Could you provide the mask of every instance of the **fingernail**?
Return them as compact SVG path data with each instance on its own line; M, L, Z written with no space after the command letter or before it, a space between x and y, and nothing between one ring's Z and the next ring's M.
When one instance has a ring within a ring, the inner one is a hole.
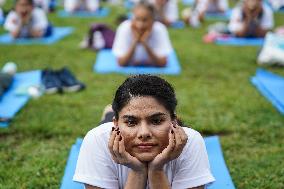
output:
M176 128L176 125L174 123L173 127Z
M171 134L174 134L174 132L175 131L171 130Z
M120 133L120 131L117 131L117 135L121 134Z
M119 130L119 127L118 127L114 130L117 131Z
M112 131L116 130L114 129L116 128L112 127Z
M119 141L123 140L122 139L122 136L120 136Z

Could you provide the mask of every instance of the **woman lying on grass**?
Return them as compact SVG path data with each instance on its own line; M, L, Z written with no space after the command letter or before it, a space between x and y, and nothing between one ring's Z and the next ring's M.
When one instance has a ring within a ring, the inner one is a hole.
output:
M48 21L47 17L45 13L42 9L34 7L33 2L33 0L15 0L15 2L14 9L9 12L6 19L4 24L4 28L8 31L13 38L37 38L50 36L52 33L52 28Z
M112 50L120 66L126 66L130 65L135 66L141 65L146 66L158 66L162 67L166 65L168 56L173 49L169 38L166 26L161 23L154 20L154 7L148 3L142 2L136 5L133 10L133 17L131 20L127 20L120 24L117 30Z
M144 75L137 75L128 78L124 82L117 90L112 105L112 109L105 116L102 124L88 132L83 141L77 163L75 174L73 180L79 182L84 183L87 189L108 188L121 188L142 189L149 188L153 189L158 188L173 188L178 189L193 188L202 189L206 184L215 181L211 173L204 141L200 134L196 131L187 127L182 127L178 123L175 112L177 102L173 88L168 82L156 76Z

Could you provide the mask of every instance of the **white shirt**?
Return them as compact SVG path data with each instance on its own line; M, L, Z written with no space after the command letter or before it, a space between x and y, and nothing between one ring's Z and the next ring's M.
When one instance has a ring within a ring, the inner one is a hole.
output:
M230 32L235 33L241 30L242 30L243 26L242 15L242 8L243 7L239 6L235 8L234 8L232 12L231 18L228 27ZM272 29L274 25L274 22L273 13L271 9L265 5L262 5L263 11L262 16L260 22L260 26L264 29Z
M31 29L41 30L45 30L48 26L48 21L47 17L45 13L42 9L38 8L34 8L32 11L31 16L31 22L29 23L29 27L31 27ZM21 25L21 18L16 12L12 10L8 15L6 19L4 24L4 28L10 32L13 32L17 30Z
M152 31L147 42L147 43L157 56L161 57L165 57L168 56L173 49L168 35L167 29L162 23L158 22L154 22L152 27ZM133 41L133 36L131 26L131 20L127 20L122 23L121 23L117 29L116 35L115 37L113 46L112 51L116 57L120 57L125 56L127 52L128 52ZM143 46L142 44L138 44L136 47L134 54L132 58L132 61L142 62L149 61L150 59L146 50Z
M228 0L218 0L216 5L213 1L209 0L197 0L196 10L201 13L202 12L210 12L208 13L213 12L211 13L216 12L217 12L218 9L221 9L225 11L228 10L229 6L228 5Z
M81 147L73 180L79 182L102 188L121 189L125 187L129 169L125 166L118 164L114 162L108 149L108 141L110 136L111 128L113 127L113 123L109 122L95 128L88 132L84 139ZM164 169L170 184L173 189L182 189L195 187L208 184L215 180L210 171L210 167L204 141L201 135L195 130L188 128L183 128L188 136L188 140L180 156L176 159L171 161L164 166Z

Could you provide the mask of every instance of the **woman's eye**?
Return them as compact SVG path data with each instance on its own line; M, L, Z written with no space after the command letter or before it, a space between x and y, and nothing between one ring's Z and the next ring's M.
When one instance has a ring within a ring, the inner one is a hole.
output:
M153 119L152 122L152 124L157 125L161 124L163 120L161 119Z
M127 120L129 121L126 121L127 126L131 127L136 125L136 121L132 120Z

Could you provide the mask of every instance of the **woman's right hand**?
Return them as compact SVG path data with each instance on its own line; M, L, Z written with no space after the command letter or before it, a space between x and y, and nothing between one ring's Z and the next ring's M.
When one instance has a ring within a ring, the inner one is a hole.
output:
M125 150L124 139L119 130L119 128L116 128L116 130L113 126L111 133L108 145L108 147L114 161L119 164L124 165L136 172L143 173L147 173L147 165L144 163L143 163L136 158L131 155Z

